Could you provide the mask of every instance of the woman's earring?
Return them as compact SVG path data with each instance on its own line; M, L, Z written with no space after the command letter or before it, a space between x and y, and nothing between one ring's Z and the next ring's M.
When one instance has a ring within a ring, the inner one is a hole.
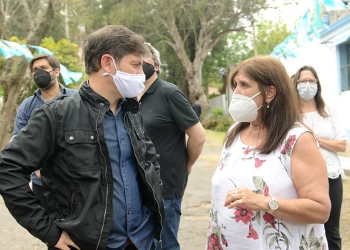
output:
M267 109L269 109L269 103L267 103Z

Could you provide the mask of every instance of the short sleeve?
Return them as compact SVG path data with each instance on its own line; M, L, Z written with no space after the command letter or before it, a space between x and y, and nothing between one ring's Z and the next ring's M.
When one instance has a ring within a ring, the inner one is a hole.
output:
M198 116L195 113L192 107L185 96L180 90L176 90L170 95L168 100L170 111L175 122L180 130L183 132L186 130L199 122Z

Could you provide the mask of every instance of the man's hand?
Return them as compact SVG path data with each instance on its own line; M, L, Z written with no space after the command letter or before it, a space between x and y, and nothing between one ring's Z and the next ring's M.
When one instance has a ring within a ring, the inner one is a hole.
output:
M65 231L63 231L60 238L58 242L55 246L57 248L63 250L68 250L72 249L69 247L74 247L76 249L80 250L80 248L73 242Z

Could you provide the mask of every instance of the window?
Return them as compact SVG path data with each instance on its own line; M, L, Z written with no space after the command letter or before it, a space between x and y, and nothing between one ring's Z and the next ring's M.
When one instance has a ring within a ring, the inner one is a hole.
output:
M340 63L341 88L341 92L342 91L350 90L350 43L348 42L343 44L342 43L339 47Z

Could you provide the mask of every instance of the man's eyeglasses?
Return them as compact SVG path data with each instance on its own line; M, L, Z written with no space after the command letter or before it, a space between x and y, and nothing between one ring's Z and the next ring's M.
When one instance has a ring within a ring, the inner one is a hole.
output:
M296 82L299 83L307 83L307 82L311 84L315 84L319 81L316 79L300 79Z

